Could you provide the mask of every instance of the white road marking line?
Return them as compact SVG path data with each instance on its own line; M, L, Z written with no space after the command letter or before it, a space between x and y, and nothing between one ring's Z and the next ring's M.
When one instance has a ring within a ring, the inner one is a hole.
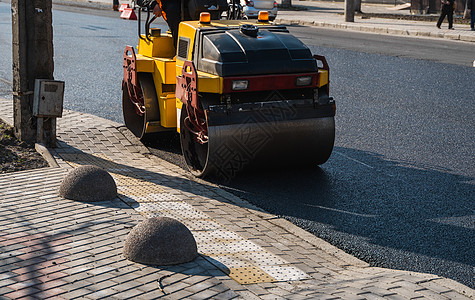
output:
M339 209L331 208L318 205L306 204L303 205L307 206L314 207L332 211L348 214L362 217L373 218L377 217L379 215L374 215L357 213L343 210Z
M346 155L336 151L333 151L333 152L342 156L353 161L363 165L369 168L373 169L375 168L371 166L358 160L357 160Z

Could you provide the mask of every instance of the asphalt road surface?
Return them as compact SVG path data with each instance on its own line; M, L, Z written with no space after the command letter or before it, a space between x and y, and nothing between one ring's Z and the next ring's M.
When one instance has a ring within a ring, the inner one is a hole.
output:
M475 44L450 41L386 36L303 27L290 27L291 31L305 42L315 54L325 55L331 68L331 93L337 104L335 148L329 161L320 167L296 170L264 170L245 174L222 187L274 214L280 215L342 249L376 266L432 273L451 278L474 288L475 246L474 165L475 68L470 67L474 58ZM66 80L65 108L94 114L122 123L121 108L122 52L125 44L137 44L136 22L123 20L111 12L68 8L63 12L58 6L54 13L55 79ZM8 4L0 3L0 96L7 94L11 77L11 35L10 10ZM159 156L183 166L179 152L179 143L173 137L152 145ZM166 28L165 22L158 22L159 27Z
M305 170L255 173L240 177L226 185L228 190L270 212L285 217L294 223L355 256L376 266L432 273L452 278L474 288L475 246L474 137L475 68L460 66L467 63L475 53L475 44L458 52L454 42L410 39L395 38L302 28L291 28L292 32L301 38L314 52L327 57L331 70L331 94L337 100L336 134L335 148L329 161L320 168ZM368 44L368 53L363 52L362 44ZM434 62L442 59L451 64ZM456 57L448 58L453 51ZM471 54L464 57L464 50Z

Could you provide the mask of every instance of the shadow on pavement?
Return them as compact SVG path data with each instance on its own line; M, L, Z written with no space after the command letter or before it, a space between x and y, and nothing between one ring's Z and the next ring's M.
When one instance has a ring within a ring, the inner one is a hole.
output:
M346 251L374 265L406 269L419 269L460 280L473 287L473 267L475 263L475 255L473 245L475 222L473 201L474 197L473 178L453 174L446 170L387 160L379 154L346 148L336 147L329 161L320 167L301 170L248 173L227 184L223 188L271 213L285 217L294 223ZM460 267L453 273L448 269Z
M283 217L351 254L376 266L427 272L451 278L473 287L472 268L475 262L472 244L474 236L473 197L474 188L470 182L471 178L453 174L446 170L408 164L404 162L386 160L381 155L354 149L336 147L329 161L320 168L316 167L293 170L262 169L244 173L221 188L269 212ZM81 152L76 154L88 157L78 164L94 164L121 175L152 182L162 186L179 190L190 194L216 197L216 187L185 178L153 173L144 169L116 163L106 159ZM227 201L220 196L220 201Z

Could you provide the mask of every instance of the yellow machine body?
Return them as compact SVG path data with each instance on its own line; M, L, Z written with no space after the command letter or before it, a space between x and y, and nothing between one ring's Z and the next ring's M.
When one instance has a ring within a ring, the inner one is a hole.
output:
M180 57L175 56L175 49L173 46L173 39L171 35L167 33L160 33L158 29L151 37L149 42L144 36L139 40L138 51L136 57L138 73L152 73L158 103L160 120L148 120L145 133L159 132L165 129L177 128L178 133L180 130L179 117L183 103L179 99L175 97L175 91L176 77L181 75L184 59ZM179 28L179 36L190 39L186 60L192 60L194 51L195 39L197 28L209 26L218 27L235 27L244 24L256 24L260 26L266 26L266 23L260 23L255 21L239 20L218 20L205 25L197 21L193 21L181 22ZM221 94L223 93L223 78L219 76L199 71L198 72L198 92ZM322 87L329 83L329 71L324 69L318 69L317 87ZM156 101L153 99L145 99L145 101Z
M152 29L139 37L138 53L130 46L126 46L124 53L124 79L122 84L123 96L122 101L125 124L130 131L142 139L147 135L164 131L178 131L183 157L191 173L199 177L216 176L227 181L247 166L272 165L280 167L313 164L318 165L327 161L333 149L335 133L335 102L329 95L329 68L325 58L311 53L310 49L288 31L286 27L258 21L238 20L213 20L206 24L199 21L185 21L180 23L176 51L171 34L161 33L159 29ZM151 135L158 139L166 135Z

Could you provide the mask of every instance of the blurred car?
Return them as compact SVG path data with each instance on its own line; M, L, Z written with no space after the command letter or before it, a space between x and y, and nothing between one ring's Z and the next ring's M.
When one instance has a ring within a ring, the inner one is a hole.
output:
M241 0L241 4L242 8L243 18L249 18L249 19L258 17L259 11L269 11L269 20L272 21L276 18L278 10L277 6L277 2L274 0Z

